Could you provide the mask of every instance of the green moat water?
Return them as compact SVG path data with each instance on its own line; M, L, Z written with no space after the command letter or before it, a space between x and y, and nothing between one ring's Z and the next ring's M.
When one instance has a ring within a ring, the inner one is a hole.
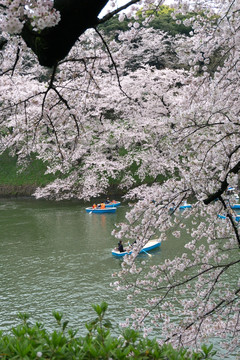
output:
M57 202L29 199L0 199L0 206L0 308L0 330L7 330L18 323L17 314L22 311L30 314L32 321L38 321L44 323L49 330L55 329L55 321L51 315L53 310L64 312L64 320L69 320L70 327L85 331L85 322L95 317L91 305L105 300L109 305L108 317L116 326L128 317L136 304L128 305L126 295L115 291L109 284L113 281L111 274L121 269L121 260L112 256L111 251L118 241L111 234L115 224L124 220L129 205L125 204L120 206L115 214L89 214L84 210L90 203L84 204L78 201L64 202ZM137 261L146 260L150 265L162 263L166 258L171 258L182 253L186 238L171 239L161 244L161 248L155 251L151 258L143 254Z

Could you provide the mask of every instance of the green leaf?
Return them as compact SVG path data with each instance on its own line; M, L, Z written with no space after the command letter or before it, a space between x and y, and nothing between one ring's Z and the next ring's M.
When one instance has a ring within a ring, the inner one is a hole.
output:
M65 330L69 322L70 321L64 321L62 326L63 332Z
M57 322L60 323L62 319L63 315L63 314L56 311L53 311L52 313Z

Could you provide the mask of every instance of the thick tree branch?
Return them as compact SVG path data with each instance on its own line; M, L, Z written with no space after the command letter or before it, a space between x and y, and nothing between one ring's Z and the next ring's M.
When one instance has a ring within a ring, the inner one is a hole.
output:
M231 169L230 169L224 180L224 181L221 182L221 187L214 193L209 195L203 202L207 205L211 203L213 201L219 198L226 190L229 184L227 180L228 175L231 174L236 174L239 172L240 168L240 161Z
M0 49L1 51L6 44L7 44L8 40L2 37L0 39Z
M60 22L54 27L43 29L40 33L32 30L30 23L26 22L23 28L21 35L28 47L32 49L37 56L40 64L44 66L51 67L55 65L66 56L81 34L83 34L88 28L92 28L98 24L98 15L108 2L108 0L54 0L54 8L60 12L61 16Z
M235 234L236 238L237 239L239 248L240 248L240 239L236 223L235 222L231 213L228 212L227 213L226 216L227 217L229 218ZM226 207L226 204L221 195L220 196L219 198L224 207L224 208L227 212L227 205Z

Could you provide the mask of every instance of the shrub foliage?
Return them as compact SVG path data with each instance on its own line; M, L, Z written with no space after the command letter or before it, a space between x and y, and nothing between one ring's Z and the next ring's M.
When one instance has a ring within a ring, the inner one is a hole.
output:
M105 316L108 305L104 301L99 305L91 305L98 316L90 322L86 324L87 332L86 336L78 336L76 331L67 328L68 322L63 320L63 315L58 312L52 312L57 322L57 329L51 332L47 331L42 324L36 323L32 325L29 320L29 315L24 313L18 314L21 323L12 329L10 334L5 335L1 331L0 338L0 359L61 359L123 359L156 359L169 360L167 359L192 360L211 359L215 352L211 347L203 346L199 352L190 352L189 350L181 348L176 350L169 343L159 347L158 342L154 339L145 338L138 332L129 328L123 329L118 337L111 334L111 322Z

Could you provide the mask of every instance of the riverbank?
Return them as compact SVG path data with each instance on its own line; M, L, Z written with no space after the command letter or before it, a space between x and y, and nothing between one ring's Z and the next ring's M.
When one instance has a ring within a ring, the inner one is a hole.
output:
M33 195L38 186L34 184L27 184L16 186L18 185L0 184L0 198L8 198L29 197L34 197ZM121 191L114 186L108 189L107 195L112 198L117 198L121 197L126 194L124 193L126 192ZM103 194L103 197L107 196Z
M44 186L50 182L54 180L55 177L51 174L45 174L47 167L42 161L38 159L33 154L27 167L23 169L19 168L17 164L17 156L12 157L6 152L0 156L0 197L15 197L32 196L38 186Z
M33 184L18 185L13 185L5 184L7 185L0 184L0 197L2 198L21 197L31 197L32 195L35 191L37 187L37 186Z
M35 191L38 187L43 187L53 181L57 177L52 174L45 174L47 169L47 165L33 155L29 162L28 166L20 173L17 163L17 157L12 157L6 152L0 156L0 198L21 197L30 197ZM125 191L119 189L116 182L112 183L107 191L107 195L112 198L122 196L125 194ZM149 184L154 180L147 176L146 181Z

